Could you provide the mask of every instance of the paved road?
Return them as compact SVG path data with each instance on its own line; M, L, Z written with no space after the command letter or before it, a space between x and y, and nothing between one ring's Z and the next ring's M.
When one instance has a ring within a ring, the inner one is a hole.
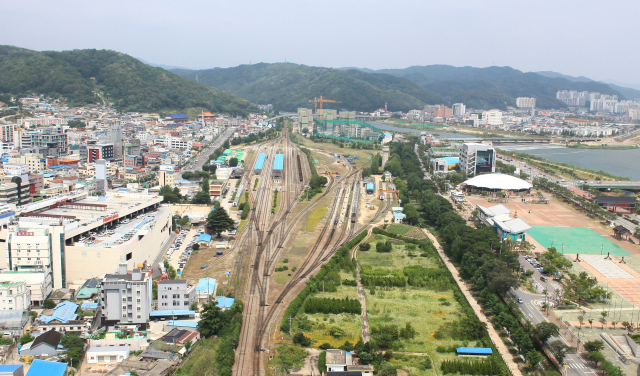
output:
M204 150L200 152L200 155L194 160L184 167L181 172L189 171L193 172L201 169L203 165L208 159L210 154L223 144L226 139L230 137L235 130L235 128L228 128L221 136Z
M544 301L544 295L532 294L519 289L512 289L511 293L516 299L520 298L523 302L518 305L525 315L534 325L548 320L535 303L537 301ZM576 354L568 354L565 359L565 363L568 367L566 375L569 376L591 376L597 374ZM576 346L575 342L569 344L561 335L549 338L548 343L559 340L572 347Z

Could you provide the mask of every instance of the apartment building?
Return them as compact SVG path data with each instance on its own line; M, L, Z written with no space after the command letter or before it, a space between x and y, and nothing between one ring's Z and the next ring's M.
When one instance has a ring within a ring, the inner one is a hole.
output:
M127 263L122 261L119 266L117 274L105 274L102 280L102 303L103 321L108 322L131 324L146 324L149 320L149 316L151 309L152 297L152 280L150 276L150 272L136 268L129 272L127 270Z
M484 124L492 126L499 126L503 124L502 117L502 113L501 111L496 109L491 109L493 110L485 111L482 114L482 120Z
M2 124L1 126L0 124L1 134L1 138L2 142L14 142L14 133L16 132L15 125L16 124Z
M190 310L191 305L195 298L195 286L187 284L187 280L163 280L158 282L158 310Z
M37 173L41 171L45 168L45 164L43 158L42 158L36 154L32 153L21 155L16 157L12 157L8 158L8 163L20 164L24 164L28 166L28 173Z
M6 250L6 260L7 270L0 273L0 280L23 280L30 290L30 302L34 304L41 303L53 291L53 265L61 266L61 251L60 242L52 241L57 234L58 238L63 227L57 225L55 229L42 226L29 227L25 226L10 226Z
M466 112L466 106L462 103L456 103L452 105L453 116L460 117L464 116Z
M87 162L90 163L97 161L99 159L103 159L108 160L114 158L114 144L109 144L104 143L102 144L87 145Z
M167 185L171 187L175 187L175 174L173 170L169 171L165 171L161 170L157 173L158 177L158 181L160 186L163 186Z
M31 291L25 281L5 281L0 283L0 310L28 310L31 305Z
M522 108L535 108L536 106L536 99L532 97L519 97L516 99L516 103L517 107Z

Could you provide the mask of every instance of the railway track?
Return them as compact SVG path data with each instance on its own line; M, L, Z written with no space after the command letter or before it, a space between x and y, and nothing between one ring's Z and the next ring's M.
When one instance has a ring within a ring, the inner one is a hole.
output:
M290 298L294 289L334 255L338 248L379 219L388 210L389 202L381 206L377 214L369 221L358 228L350 222L349 210L343 215L344 198L349 196L359 179L361 170L353 170L351 165L345 165L349 171L339 178L329 174L327 188L321 196L309 205L309 210L316 207L322 198L334 193L335 197L330 206L330 218L321 229L320 236L272 304L268 303L269 280L282 249L305 214L302 210L292 218L287 217L304 192L304 185L310 178L311 173L306 163L301 163L301 159L307 157L291 143L285 131L280 138L263 144L262 148L270 148L267 167L262 169L258 190L254 193L250 191L252 207L249 225L243 230L241 246L246 246L251 255L250 264L251 275L245 296L244 320L234 367L234 375L264 375L263 345L266 334L275 322L286 300ZM271 193L274 187L270 171L276 144L282 142L285 156L291 156L290 160L285 158L285 172L281 185L288 188L280 191L280 204L274 216L270 214Z

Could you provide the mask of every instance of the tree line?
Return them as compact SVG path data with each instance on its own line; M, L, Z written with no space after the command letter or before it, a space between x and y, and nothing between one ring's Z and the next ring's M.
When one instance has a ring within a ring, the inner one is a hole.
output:
M350 256L350 250L367 236L367 231L363 231L354 238L339 248L327 263L323 265L318 273L310 277L305 287L288 306L284 313L280 328L281 331L285 333L289 332L289 317L295 317L305 302L311 295L321 291L322 283L330 272L335 272L340 270L344 270L348 272L354 272L356 268L355 263Z
M304 305L304 312L310 314L320 313L329 314L338 314L342 313L359 314L361 313L361 306L359 300L346 298L342 299L328 298L322 298L312 297L307 299Z

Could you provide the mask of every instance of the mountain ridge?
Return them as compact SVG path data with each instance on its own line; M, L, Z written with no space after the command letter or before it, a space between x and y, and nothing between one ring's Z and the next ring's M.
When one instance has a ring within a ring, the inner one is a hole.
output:
M445 102L444 98L428 91L409 80L388 75L371 74L357 70L339 70L332 68L315 67L290 63L259 63L228 68L215 68L203 70L183 70L175 69L171 71L194 80L196 73L200 82L248 99L254 103L273 104L278 110L294 111L299 107L311 107L309 100L322 95L333 100L341 101L341 104L330 104L328 108L336 107L349 110L372 111L386 104L395 111L406 111L416 108L421 108L429 102Z
M56 98L64 97L70 105L81 105L97 102L96 91L102 92L115 107L122 111L159 112L180 111L192 108L203 108L210 111L241 115L258 110L249 101L181 77L164 69L152 67L128 55L116 51L91 49L64 51L35 51L7 45L0 47L0 92L13 95L42 94Z
M216 68L201 70L171 70L185 77L193 79L197 73L200 82L248 99L255 103L272 103L277 109L290 110L306 105L306 101L316 96L323 95L331 99L342 100L347 92L356 97L346 101L345 108L369 111L389 103L390 110L399 111L422 108L422 104L440 104L465 103L468 108L485 109L495 108L504 109L508 106L515 106L517 97L536 97L538 108L565 108L566 104L555 98L557 90L595 91L605 94L617 95L623 100L626 95L606 84L591 80L587 81L571 80L555 72L542 72L556 77L550 77L534 72L523 72L510 67L457 67L445 65L413 66L401 69L389 69L373 70L366 68L322 68L290 63L261 63L228 68ZM364 101L365 90L370 89L372 83L379 91ZM282 66L288 66L291 76L285 78ZM323 86L320 81L326 79L331 82ZM390 77L395 77L406 81L392 81ZM296 98L290 98L293 91L299 94ZM394 99L393 93L400 97ZM398 99L406 102L398 103Z

